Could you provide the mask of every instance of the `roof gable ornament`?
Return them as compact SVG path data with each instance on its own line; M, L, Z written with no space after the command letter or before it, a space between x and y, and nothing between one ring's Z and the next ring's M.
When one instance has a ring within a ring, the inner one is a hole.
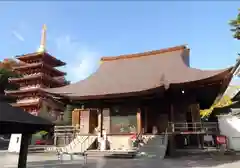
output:
M44 24L42 29L41 40L40 46L38 50L36 51L40 53L46 52L46 31L47 29L46 24Z

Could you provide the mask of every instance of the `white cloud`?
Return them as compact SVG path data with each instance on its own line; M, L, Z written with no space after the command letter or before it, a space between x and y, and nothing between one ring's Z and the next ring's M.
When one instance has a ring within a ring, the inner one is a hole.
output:
M58 55L61 55L61 58L68 63L67 64L65 68L64 68L68 75L67 74L68 79L72 81L72 82L76 82L83 79L87 78L88 76L94 72L99 65L100 54L99 53L94 51L88 47L83 45L78 41L73 40L68 34L67 36L63 36L56 39L55 42L57 50Z
M23 42L24 41L25 41L24 37L18 32L14 30L13 32L12 30L12 34L19 40Z

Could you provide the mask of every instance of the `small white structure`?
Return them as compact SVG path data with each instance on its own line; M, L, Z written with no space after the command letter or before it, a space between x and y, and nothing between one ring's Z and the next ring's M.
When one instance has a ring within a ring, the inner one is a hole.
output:
M8 152L12 152L19 153L20 151L21 142L22 134L11 134L11 136L8 148Z
M228 139L228 148L233 150L236 151L240 151L240 117L236 115L229 114L227 115L222 115L218 116L218 120L219 124L220 134L225 135Z

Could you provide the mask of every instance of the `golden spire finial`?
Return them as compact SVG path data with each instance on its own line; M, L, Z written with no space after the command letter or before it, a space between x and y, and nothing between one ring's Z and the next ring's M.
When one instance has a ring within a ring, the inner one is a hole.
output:
M41 39L40 48L39 46L38 52L45 52L46 50L46 31L47 29L46 24L44 24L42 30Z

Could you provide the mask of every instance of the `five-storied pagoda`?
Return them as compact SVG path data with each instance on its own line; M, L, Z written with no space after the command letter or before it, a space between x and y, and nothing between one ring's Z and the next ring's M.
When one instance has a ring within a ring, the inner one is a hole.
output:
M59 114L59 112L64 110L64 106L60 103L45 94L40 90L43 88L53 88L62 86L66 85L65 77L63 77L67 74L55 68L65 65L65 63L54 57L47 52L45 47L46 45L46 25L44 25L42 31L41 43L38 51L33 53L16 56L16 59L20 60L24 64L13 69L18 73L21 74L21 78L10 78L9 81L11 83L15 83L20 85L20 89L12 91L5 91L6 94L10 96L14 96L18 98L16 103L12 104L14 106L23 108L25 111L37 116L41 110L46 111L51 114L53 120L56 119Z

